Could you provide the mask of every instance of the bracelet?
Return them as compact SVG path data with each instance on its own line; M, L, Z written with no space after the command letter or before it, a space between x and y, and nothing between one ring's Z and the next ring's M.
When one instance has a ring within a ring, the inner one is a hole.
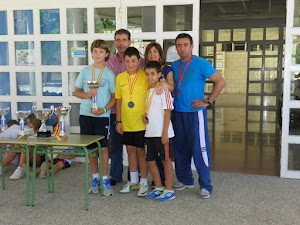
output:
M107 108L106 107L102 108L105 110L105 114L107 112Z
M115 124L121 123L121 121L115 121Z

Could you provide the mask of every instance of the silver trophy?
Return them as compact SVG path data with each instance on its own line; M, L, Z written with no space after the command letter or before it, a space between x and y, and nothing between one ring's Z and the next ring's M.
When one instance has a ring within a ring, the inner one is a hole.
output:
M41 127L39 128L38 137L49 137L51 136L51 132L47 130L46 121L46 120L51 118L53 114L53 110L49 108L47 108L37 109L37 106L32 106L32 108L33 112L37 119L40 119L42 123Z
M0 109L1 123L2 126L1 131L5 131L6 129L6 117L5 117L8 113L10 110L10 108L3 108L5 109Z
M24 121L31 113L31 111L29 110L27 111L16 111L16 115L19 120L20 118L20 136L24 136L25 135L24 131L24 127L25 121Z
M88 87L88 88L93 89L98 89L100 87L99 82L100 81L84 81L85 83ZM95 95L93 98L92 96L93 103L92 107L92 111L97 111L98 108L96 102L97 102L97 98Z
M60 131L59 136L66 136L65 133L65 117L71 109L71 106L70 105L66 107L59 107L55 108L53 105L50 107L52 111L53 111L56 116L60 118L59 122L60 126Z

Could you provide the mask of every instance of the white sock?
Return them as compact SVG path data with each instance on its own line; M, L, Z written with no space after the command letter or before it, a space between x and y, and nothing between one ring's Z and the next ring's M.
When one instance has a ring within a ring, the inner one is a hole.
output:
M99 173L94 174L92 175L94 180L94 178L97 178L97 180L100 180L100 176Z
M141 177L140 182L140 184L144 183L145 186L148 185L148 181L147 183L148 179L149 178L142 179Z
M103 180L104 180L108 179L108 176L103 176Z
M138 182L138 171L130 171L130 179L133 184L137 184Z
M156 190L163 191L165 189L163 187L157 188L159 187L155 187Z

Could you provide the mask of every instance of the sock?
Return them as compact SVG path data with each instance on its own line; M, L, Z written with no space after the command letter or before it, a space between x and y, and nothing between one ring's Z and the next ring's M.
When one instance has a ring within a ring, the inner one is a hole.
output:
M174 193L174 189L169 190L165 189L166 191Z
M155 187L156 190L163 191L164 189L162 186L161 188Z
M138 182L138 171L130 171L130 177L131 181L133 184L137 184Z
M103 180L107 180L108 178L108 176L103 176Z
M93 179L96 178L98 179L96 180L100 180L100 176L99 173L95 173L97 174L93 174Z
M142 179L141 177L140 182L141 185L143 182L146 187L148 185L147 180L148 182L148 178Z

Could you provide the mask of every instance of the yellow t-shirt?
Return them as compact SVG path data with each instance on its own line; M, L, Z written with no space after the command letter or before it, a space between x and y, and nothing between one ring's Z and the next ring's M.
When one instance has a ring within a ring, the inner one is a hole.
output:
M116 81L115 98L118 99L122 99L121 112L121 118L123 129L123 131L128 132L144 131L146 128L145 124L142 121L142 117L146 110L146 99L147 91L150 86L146 79L144 70L139 70L139 75L133 90L132 98L131 100L130 94L129 84L128 82L127 71L120 73L117 77ZM134 103L134 107L130 108L127 104L131 101ZM130 75L131 82L132 84L136 75Z

